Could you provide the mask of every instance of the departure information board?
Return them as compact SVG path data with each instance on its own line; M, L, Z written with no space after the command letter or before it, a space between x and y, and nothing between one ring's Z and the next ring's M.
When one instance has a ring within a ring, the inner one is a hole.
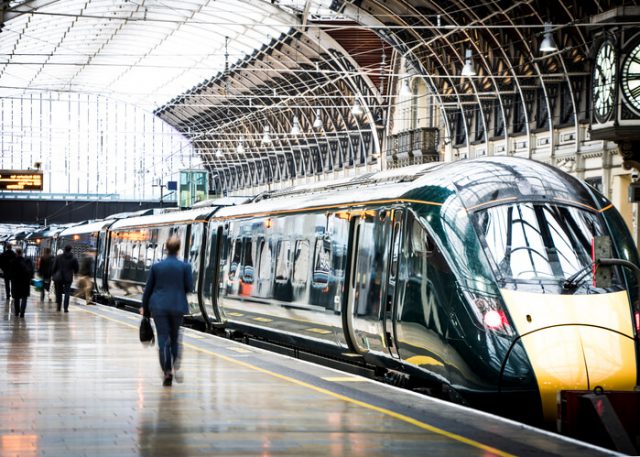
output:
M43 191L43 172L35 170L0 170L0 191L27 191L31 190L38 191Z

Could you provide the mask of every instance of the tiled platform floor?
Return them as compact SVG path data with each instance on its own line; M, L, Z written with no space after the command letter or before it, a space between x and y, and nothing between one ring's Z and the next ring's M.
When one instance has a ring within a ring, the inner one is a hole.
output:
M318 456L376 456L603 455L601 451L482 414L364 379L189 330L184 331L185 351L183 361L184 383L162 388L156 347L143 347L138 340L138 316L110 307L88 306L79 300L67 314L56 312L55 304L32 297L24 319L13 317L8 302L0 302L0 456Z

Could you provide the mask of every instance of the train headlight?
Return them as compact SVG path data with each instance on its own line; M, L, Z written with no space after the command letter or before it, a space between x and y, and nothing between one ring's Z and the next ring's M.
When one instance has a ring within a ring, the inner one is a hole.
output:
M514 332L504 311L498 297L481 294L474 292L466 292L470 306L471 312L477 320L480 325L485 329L508 336L513 336Z

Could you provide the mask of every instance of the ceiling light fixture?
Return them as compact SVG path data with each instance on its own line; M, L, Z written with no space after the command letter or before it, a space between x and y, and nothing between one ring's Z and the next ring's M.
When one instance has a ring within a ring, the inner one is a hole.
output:
M473 66L472 59L472 50L470 49L466 49L465 54L465 63L462 69L461 75L464 76L475 76L476 72Z
M313 124L313 128L316 129L321 129L323 126L322 120L320 114L320 109L317 109L316 114L316 116Z
M237 147L235 151L239 154L243 154L245 152L244 145L244 136L241 136Z
M353 105L351 109L351 113L355 116L358 116L362 114L363 112L362 107L357 99L355 99Z
M270 132L270 126L265 124L264 127L264 131L262 139L262 144L265 145L271 144L271 140L269 132Z
M400 92L400 96L403 97L408 97L412 95L411 89L409 85L409 76L407 75L403 80L401 85Z
M295 115L294 114L292 122L291 135L297 136L301 133L299 120L297 116Z
M545 22L544 25L545 30L542 42L541 41L539 50L544 53L549 52L553 52L559 50L553 38L552 31L552 24L548 22Z

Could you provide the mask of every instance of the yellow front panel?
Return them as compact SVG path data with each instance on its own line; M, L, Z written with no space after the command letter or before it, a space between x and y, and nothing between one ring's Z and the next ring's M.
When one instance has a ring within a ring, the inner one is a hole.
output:
M543 331L535 332L525 336L522 340L537 380L540 393L545 421L552 421L556 419L556 410L557 394L558 390L575 389L587 389L588 383L587 372L583 355L580 335L578 327L554 327Z
M629 301L626 291L604 294L580 295L557 295L515 291L503 289L501 292L517 331L521 335L543 328L557 325L572 324L592 325L606 328L620 332L633 338L633 331Z
M635 346L635 341L612 332L590 327L580 327L579 330L589 378L589 390L601 385L606 390L633 390L636 383Z
M599 385L607 390L633 390L637 379L635 349L631 312L627 292L623 291L609 294L577 295L553 295L503 290L502 294L514 324L520 336L538 383L545 420L554 421L557 415L557 395L560 390L590 390Z

